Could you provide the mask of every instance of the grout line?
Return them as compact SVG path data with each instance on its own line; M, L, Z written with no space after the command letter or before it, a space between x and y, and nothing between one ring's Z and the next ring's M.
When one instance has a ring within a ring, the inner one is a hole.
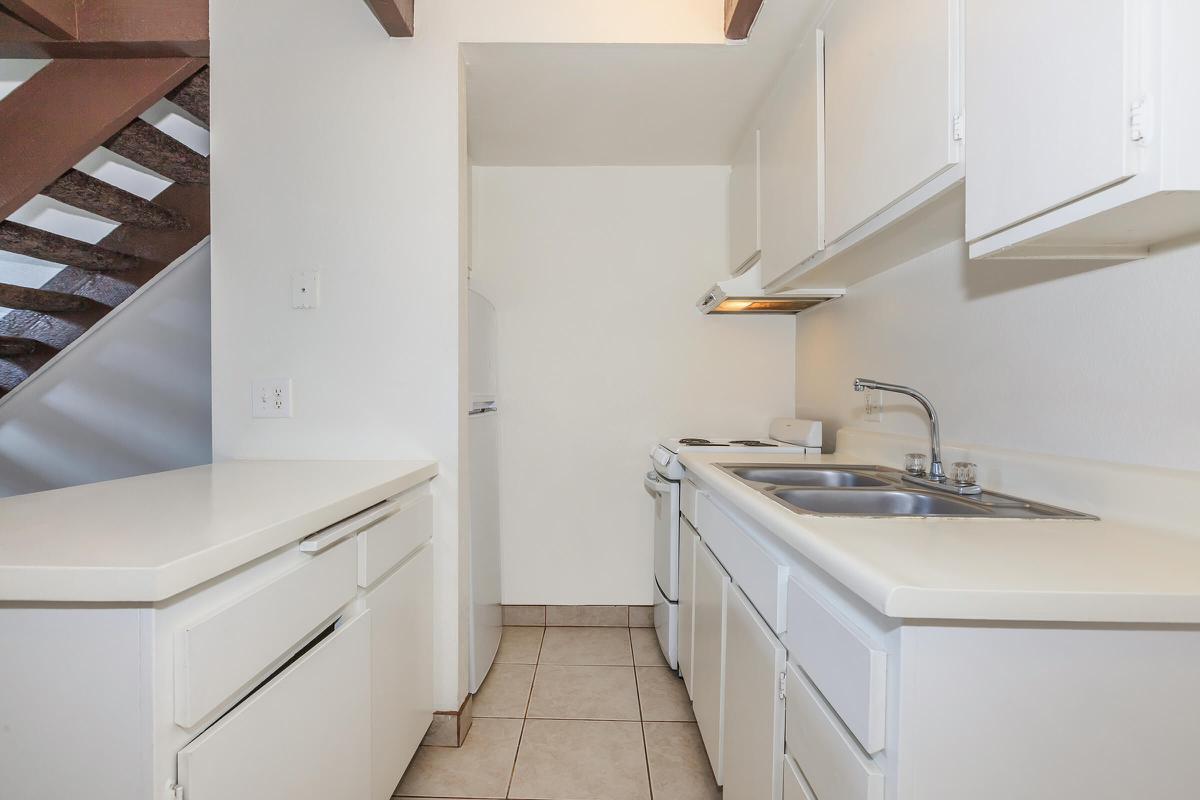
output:
M654 794L648 752L648 748L646 737L644 713L642 707L640 693L640 684L637 677L636 657L634 663L635 690L637 694L639 717L639 724L642 735L644 761L646 765L647 789L649 794L650 800L653 800ZM631 652L631 657L633 652L632 629L629 629L629 633Z
M536 680L538 666L540 663L540 657L545 635L546 626L542 626L542 635L539 640L538 653L535 658L534 669L534 675L530 685L530 691L526 702L524 715L522 719L521 731L518 740L518 745L514 753L513 762L505 792L506 799L511 796L513 781L515 777L515 772L521 746L523 742L524 731L528 717L528 710L532 695L533 685Z

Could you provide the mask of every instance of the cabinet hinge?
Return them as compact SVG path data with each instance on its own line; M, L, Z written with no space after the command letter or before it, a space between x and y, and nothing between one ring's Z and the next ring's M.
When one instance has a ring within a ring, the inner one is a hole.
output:
M1143 97L1134 101L1130 106L1129 121L1129 133L1131 141L1138 143L1144 143L1151 137L1153 120L1151 102L1150 97Z
M167 800L184 800L184 789L180 784L168 784L167 791Z
M779 699L786 699L786 672L778 674L778 695Z
M962 142L964 139L964 115L960 113L953 118L952 129L952 135L954 141Z

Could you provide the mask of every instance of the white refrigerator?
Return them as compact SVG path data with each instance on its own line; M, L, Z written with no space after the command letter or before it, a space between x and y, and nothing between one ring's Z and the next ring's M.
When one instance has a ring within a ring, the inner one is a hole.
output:
M470 619L470 674L471 692L477 692L493 663L502 633L499 522L499 412L496 359L496 322L494 305L476 291L470 291L468 310L469 381L470 405L468 425L469 493L469 543L471 594Z

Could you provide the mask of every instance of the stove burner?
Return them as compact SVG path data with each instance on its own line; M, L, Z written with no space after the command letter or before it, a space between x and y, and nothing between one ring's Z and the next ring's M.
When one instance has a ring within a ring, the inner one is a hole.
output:
M764 448L773 447L777 447L778 445L755 440L736 440L731 442L731 444L749 447L759 447Z
M694 438L683 438L679 440L681 445L688 446L726 446L724 445L717 445L709 440L702 438Z

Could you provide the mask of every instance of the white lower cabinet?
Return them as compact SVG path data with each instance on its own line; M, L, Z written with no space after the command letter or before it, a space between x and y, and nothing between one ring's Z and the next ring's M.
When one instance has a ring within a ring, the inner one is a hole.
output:
M697 542L695 557L694 594L694 617L692 683L694 712L704 745L718 784L723 783L724 695L724 672L726 657L725 625L727 600L730 588L730 579L706 545Z
M372 616L371 657L372 762L371 771L371 800L390 798L427 729L434 710L432 659L433 636L432 615L422 612L432 592L432 545L426 544L398 569L366 594L366 605Z
M695 553L699 545L699 536L687 519L681 519L680 540L679 633L679 668L686 689L690 697L693 693L693 650Z
M368 611L342 626L178 753L179 783L187 800L262 800L267 797L293 800L370 800L371 645L371 615Z
M784 758L783 778L784 785L783 796L784 800L817 800L806 780L793 760L789 757Z
M779 800L782 796L782 764L784 745L784 714L783 679L786 657L785 649L742 592L734 586L729 593L726 621L724 788L723 799L728 800Z

